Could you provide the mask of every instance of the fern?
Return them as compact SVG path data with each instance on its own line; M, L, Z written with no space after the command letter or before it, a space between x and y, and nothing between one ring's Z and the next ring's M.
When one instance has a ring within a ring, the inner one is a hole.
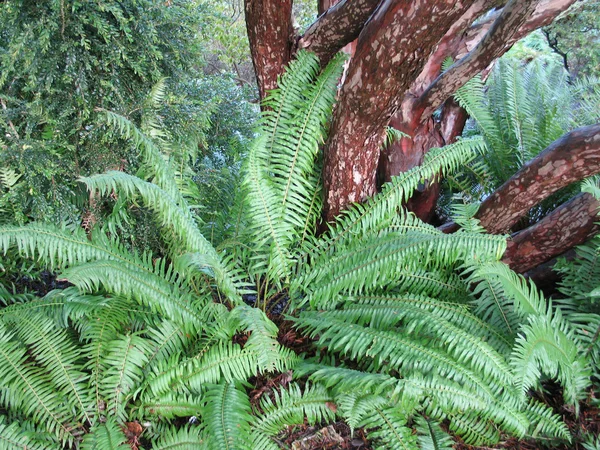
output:
M250 430L251 410L248 397L232 383L225 383L216 385L210 385L207 389L203 411L206 429L209 436L208 447L216 449L250 449Z
M126 450L131 447L127 444L127 439L120 428L111 417L104 423L100 424L93 428L89 434L87 434L81 445L82 450L98 450L102 449L111 450Z
M374 448L448 448L450 442L439 426L442 422L469 444L495 444L503 435L570 440L567 428L551 409L528 397L546 375L562 384L567 402L575 404L589 384L597 340L589 337L597 323L568 301L550 303L533 286L498 262L506 247L505 237L486 235L473 216L476 208L467 202L454 208L463 230L447 236L404 210L401 206L423 180L446 175L469 163L473 177L486 181L485 151L493 143L517 142L522 159L539 140L522 116L536 112L514 102L524 88L516 82L500 91L518 115L509 134L480 101L484 95L472 86L462 92L464 105L487 127L482 137L462 139L450 146L427 153L423 165L396 177L369 201L353 206L322 234L316 233L322 199L320 144L325 138L341 64L339 57L322 71L315 56L301 51L277 89L268 95L256 142L249 148L235 203L226 208L238 215L222 228L198 219L199 193L185 181L192 152L169 144L169 133L150 120L140 129L123 116L104 111L106 122L139 150L144 164L136 176L114 171L81 179L96 196L118 196L112 218L91 233L41 224L0 227L0 250L15 249L60 273L72 286L40 298L4 296L0 316L0 407L10 411L9 422L0 422L0 434L16 445L82 448L124 448L129 444L122 428L134 419L144 424L144 439L155 448L275 449L277 436L288 426L345 420L352 429L365 428ZM164 254L136 253L117 239L128 218L128 206L139 200L154 218ZM290 370L298 382L275 388L252 406L246 388L256 376L273 385L270 379ZM564 286L574 299L596 298L591 254L573 280L590 278L583 292ZM277 325L290 323L304 338L313 338L312 359L285 346L295 331L283 332ZM148 99L149 105L165 94L160 82ZM551 133L553 124L538 117L535 123ZM221 236L205 235L201 231L223 229Z

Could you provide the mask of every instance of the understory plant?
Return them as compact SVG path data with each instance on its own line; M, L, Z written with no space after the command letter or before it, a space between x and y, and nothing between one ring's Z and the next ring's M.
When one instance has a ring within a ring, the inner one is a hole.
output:
M590 382L590 364L580 337L568 320L528 282L499 261L506 246L505 237L487 235L473 218L473 207L457 208L455 219L462 229L447 236L408 213L401 207L423 179L445 174L473 159L484 148L482 138L464 139L456 144L428 152L422 165L393 179L373 199L352 207L319 235L317 231L321 215L321 144L325 137L341 66L339 57L321 72L316 56L302 52L266 100L257 139L249 148L236 198L216 249L200 231L204 226L193 213L197 198L178 179L174 162L162 149L161 139L151 139L123 117L107 112L108 121L137 147L145 165L136 176L114 171L81 179L90 191L143 205L152 212L166 249L165 257L128 251L109 229L69 230L45 224L0 227L0 249L17 248L23 255L39 259L73 285L40 298L9 297L0 312L0 448L58 448L107 449L144 448L279 449L277 436L290 425L325 424L341 418L353 429L364 428L375 448L451 448L451 433L472 444L493 444L507 436L570 441L569 431L558 415L531 395L546 377L555 379L563 388L565 402L576 408ZM253 381L276 378L284 373L292 375L261 397L249 394ZM315 340L311 350L296 352L282 331Z
M448 189L447 194L459 194L467 200L477 202L486 198L517 172L525 164L566 133L578 127L597 123L600 119L600 80L594 77L586 77L573 81L561 65L543 60L535 60L526 65L513 58L505 57L498 60L488 80L484 82L480 76L474 78L456 92L455 99L469 114L470 120L465 135L481 135L485 143L485 151L443 182ZM578 186L573 185L561 190L534 207L518 226L525 227L538 221L548 213L578 192ZM453 195L447 195L443 205Z

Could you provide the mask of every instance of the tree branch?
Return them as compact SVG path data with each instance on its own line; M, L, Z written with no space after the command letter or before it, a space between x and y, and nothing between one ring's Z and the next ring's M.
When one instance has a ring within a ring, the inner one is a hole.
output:
M598 219L597 214L600 204L592 195L585 193L577 196L570 201L562 205L534 225L513 235L509 241L507 249L501 261L506 263L514 270L521 273L525 272L547 261L584 242L596 234L600 229L595 223Z
M298 41L297 48L310 50L318 56L324 67L334 55L347 44L355 40L359 35L364 26L379 4L381 0L343 0L322 13Z
M600 172L600 124L579 128L565 135L554 142L541 153L522 167L518 172L492 194L483 201L477 215L483 225L490 233L497 234L507 232L532 207L563 187L572 183Z
M511 0L502 10L485 35L473 50L443 73L426 89L419 99L418 105L426 105L422 117L427 117L432 114L436 107L441 104L475 75L484 69L504 52L508 41L513 37L534 11L537 4L537 0Z

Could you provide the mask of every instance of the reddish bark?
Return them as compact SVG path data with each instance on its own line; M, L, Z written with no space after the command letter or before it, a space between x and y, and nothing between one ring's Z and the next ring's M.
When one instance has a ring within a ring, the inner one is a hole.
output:
M510 0L492 24L488 31L474 49L438 77L425 91L418 100L419 106L426 105L423 114L427 117L442 103L475 75L484 69L505 52L507 44L524 24L534 11L537 3L535 0Z
M428 148L421 147L423 156L430 148L451 144L456 142L457 137L461 135L468 116L465 110L458 105L453 99L447 100L442 109L440 122L436 124L435 130L428 133L417 133L417 139L425 140L423 134L434 138L438 136L441 141L440 143L432 142ZM406 204L406 208L422 220L429 223L435 217L435 210L440 193L440 186L439 181L427 180L425 184L425 188L416 192Z
M328 0L322 4L329 8L310 26L299 40L297 46L300 49L312 50L319 58L323 66L342 48L356 39L367 21L379 4L381 0L343 0L338 3L336 0Z
M514 176L487 198L482 204L477 215L484 227L491 233L495 234L506 233L531 208L561 188L572 183L600 172L600 124L583 127L568 133L553 143L535 158L522 167Z
M331 135L326 146L324 176L326 199L325 218L329 221L350 203L362 201L376 192L375 174L384 127L399 105L399 100L418 76L427 57L440 39L452 25L471 5L474 1L402 1L385 0L376 11L360 34L355 55L351 62L334 116Z
M292 12L292 0L245 0L245 10L246 24L251 53L258 84L260 99L264 98L266 91L276 88L277 78L283 71L285 66L289 63L291 56L291 45L293 33Z
M586 193L578 195L570 201L562 205L536 224L513 235L509 241L507 249L501 261L506 263L514 270L518 272L525 272L563 253L567 250L584 242L594 235L598 233L599 229L595 222L598 220L597 213L600 203L591 195Z
M485 21L472 26L472 22L478 15L492 7L502 6L500 1L481 0L474 3L438 43L418 78L404 97L402 105L393 119L397 127L413 137L424 130L419 128L422 121L428 121L431 113L462 84L457 82L461 77L463 83L482 70L488 71L492 60L491 53L499 56L508 50L512 44L535 29L548 24L561 12L570 6L576 0L543 0L538 3L532 15L512 34L510 29L499 26L495 32L490 28L502 14L508 15L508 11L502 10L492 15ZM413 142L406 140L387 150L388 162L380 166L383 177L387 179L415 166L413 162L422 160L424 151L429 150L421 147L410 148ZM448 56L460 61L455 65L461 70L438 77L443 62ZM514 15L511 20L522 19ZM500 39L502 33L507 41ZM483 44L485 36L488 44ZM465 64L470 60L472 64ZM458 77L460 71L462 76Z

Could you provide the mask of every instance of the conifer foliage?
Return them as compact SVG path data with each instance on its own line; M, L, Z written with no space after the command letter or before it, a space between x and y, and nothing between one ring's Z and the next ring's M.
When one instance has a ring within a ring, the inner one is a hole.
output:
M529 396L544 376L556 379L563 386L567 403L576 406L590 380L590 363L574 326L531 285L498 261L506 246L504 237L484 234L469 210L457 211L462 230L447 236L403 210L401 206L423 179L448 172L473 159L483 147L479 137L429 152L422 165L392 180L376 197L345 212L323 235L316 234L322 196L320 145L325 137L342 62L337 58L321 72L316 56L301 52L269 97L256 142L249 149L236 205L218 250L202 233L188 194L180 191L171 162L158 141L148 138L123 117L107 112L107 120L137 147L145 164L142 178L115 171L83 179L89 190L141 203L153 212L169 253L163 257L129 251L107 230L95 230L89 235L43 224L0 227L0 248L5 252L14 247L27 256L40 259L73 285L40 298L8 298L0 311L0 448L45 448L120 449L135 446L147 448L277 449L276 436L288 425L345 420L353 429L363 427L377 448L448 448L450 439L440 425L472 444L492 444L507 435L571 439L566 427L551 409ZM282 311L298 330L314 338L318 356L298 354L278 341ZM290 370L296 380L251 403L248 380L256 376L269 377ZM136 422L142 431L132 436L123 432Z

